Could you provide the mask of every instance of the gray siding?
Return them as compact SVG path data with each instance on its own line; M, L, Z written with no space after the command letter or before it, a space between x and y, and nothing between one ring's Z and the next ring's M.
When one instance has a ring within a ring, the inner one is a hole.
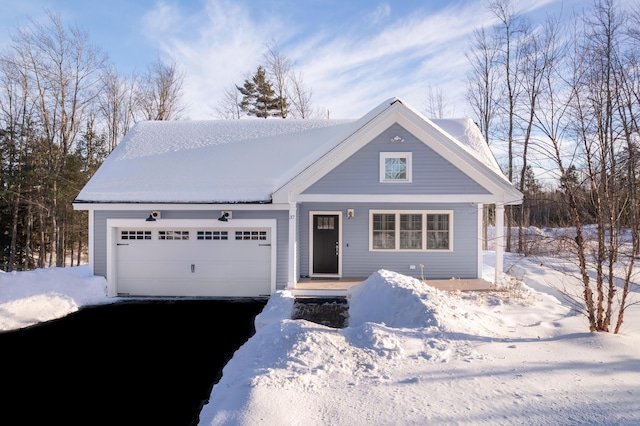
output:
M389 128L306 190L304 194L430 194L486 194L489 192L439 154L427 146L398 124L395 124ZM412 152L412 183L379 183L379 156L380 152ZM393 136L400 136L405 140L401 143L390 142Z
M386 269L418 278L422 277L419 264L424 264L424 277L428 279L477 278L478 242L478 207L469 203L451 204L424 204L410 203L400 204L378 203L304 203L300 208L299 248L300 258L300 277L309 276L309 211L342 211L342 277L367 277L379 269ZM369 210L453 210L453 252L377 252L369 251ZM355 208L355 219L346 220L346 208ZM409 265L417 265L415 270L409 269Z
M288 239L288 211L247 211L230 209L233 213L233 219L277 219L277 260L276 283L278 290L286 287L287 277ZM94 270L96 275L106 276L106 220L117 218L125 219L136 218L143 220L148 216L148 211L95 211L94 246ZM161 210L163 219L209 219L218 217L221 209L209 210L182 210L178 211L164 210L159 206L156 210ZM215 220L212 220L212 226L215 226Z

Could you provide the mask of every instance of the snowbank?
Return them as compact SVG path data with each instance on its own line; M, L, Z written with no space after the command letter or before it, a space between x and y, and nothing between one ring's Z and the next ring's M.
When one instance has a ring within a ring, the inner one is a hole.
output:
M59 318L76 311L82 306L108 303L114 300L106 298L106 280L102 277L93 276L87 266L80 267L39 269L25 272L15 272L0 274L0 330L10 330L22 328L42 322Z
M349 292L349 327L339 330L302 320L289 320L293 299L285 292L274 295L256 321L257 333L236 352L224 369L222 379L212 390L210 401L200 412L200 425L251 425L260 424L313 425L430 424L512 424L519 423L565 425L629 424L640 421L640 405L636 387L640 377L640 362L634 348L640 338L585 333L582 319L551 295L538 292L521 282L519 292L446 292L434 289L413 278L381 269ZM535 278L537 269L532 268L528 278ZM537 266L523 263L522 268Z

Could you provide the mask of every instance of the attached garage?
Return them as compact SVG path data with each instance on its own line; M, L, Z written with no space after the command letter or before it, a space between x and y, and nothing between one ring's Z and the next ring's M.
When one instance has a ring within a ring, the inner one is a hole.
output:
M268 296L275 291L275 238L276 220L235 220L228 222L220 222L216 220L159 220L151 222L126 219L111 219L107 221L108 248L113 255L107 257L112 260L107 267L111 277L109 281L109 295L146 296L214 297L261 297Z

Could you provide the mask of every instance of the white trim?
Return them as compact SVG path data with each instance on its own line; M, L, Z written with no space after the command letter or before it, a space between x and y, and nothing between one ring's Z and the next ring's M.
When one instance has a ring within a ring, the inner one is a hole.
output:
M95 263L95 250L94 246L95 242L95 211L88 211L88 247L87 251L88 257L88 264L91 274L94 275L95 273L94 267Z
M309 211L309 220L308 224L309 232L309 264L308 268L310 277L342 277L342 231L343 233L342 221L343 211ZM339 229L338 236L338 274L317 274L313 272L313 215L338 215L338 225Z
M154 221L148 222L142 219L110 219L106 219L107 253L107 294L110 298L118 296L117 285L117 275L116 270L117 260L114 256L116 252L114 249L118 240L117 229L125 227L140 229L169 228L231 228L245 227L262 228L269 228L271 236L271 264L270 291L272 295L276 290L277 256L277 219L237 219L227 222L218 221L216 224L209 219L163 219L160 221Z
M131 211L144 210L152 211L155 210L159 211L166 210L194 210L198 211L209 210L226 210L230 211L237 210L249 211L256 210L289 210L289 203L258 203L228 204L212 204L190 203L169 203L167 204L159 203L80 203L73 203L74 210L93 210L116 211L127 210Z
M369 252L396 252L400 253L411 252L453 252L454 242L453 234L454 220L454 214L453 210L396 210L392 209L386 210L369 210ZM395 245L396 249L373 249L373 214L396 214ZM400 222L399 214L418 214L422 215L422 249L400 249L400 234L399 230ZM427 249L427 215L441 215L445 214L449 216L449 249Z
M503 202L503 199L489 194L482 195L474 194L456 194L442 195L434 194L430 195L418 194L379 194L375 195L367 194L302 194L297 196L296 201L299 202L357 202L361 203L370 202L399 203L490 203Z
M477 214L477 224L478 228L477 233L477 248L478 252L477 267L477 278L483 278L483 265L484 261L483 256L483 241L484 205L479 203L477 206L478 213Z
M412 152L379 152L379 182L385 184L390 183L394 184L399 183L412 183ZM386 179L386 159L403 159L403 157L406 161L406 169L405 171L406 175L406 179Z
M289 233L288 238L288 268L287 289L295 288L297 281L297 203L290 203L289 207L288 230Z
M499 280L503 271L504 236L504 205L495 204L495 236L496 240L495 243L495 284L499 286Z

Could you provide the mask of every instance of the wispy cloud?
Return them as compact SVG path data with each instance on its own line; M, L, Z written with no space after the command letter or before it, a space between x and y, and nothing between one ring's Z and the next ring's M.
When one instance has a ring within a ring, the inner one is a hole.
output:
M319 32L305 33L303 22L283 21L285 15L260 10L259 14L246 3L227 0L207 0L204 10L188 16L177 6L162 2L146 15L144 22L147 36L155 40L160 50L170 55L185 67L187 77L185 89L190 108L190 118L210 118L225 89L234 83L239 84L260 64L267 41L278 40L284 54L295 61L297 69L303 72L306 85L314 91L313 105L330 111L332 118L358 118L383 100L393 96L399 96L418 108L425 103L427 86L439 88L457 115L469 115L463 106L466 63L465 53L473 29L492 24L492 18L483 6L484 2L477 0L454 4L432 13L417 7L410 14L394 13L393 3L382 3L363 15L366 22L347 31L337 31L328 21ZM551 0L538 0L538 6Z
M374 11L370 13L365 15L364 20L369 22L372 24L377 24L381 22L390 16L391 12L391 6L387 3L383 3L378 5Z

